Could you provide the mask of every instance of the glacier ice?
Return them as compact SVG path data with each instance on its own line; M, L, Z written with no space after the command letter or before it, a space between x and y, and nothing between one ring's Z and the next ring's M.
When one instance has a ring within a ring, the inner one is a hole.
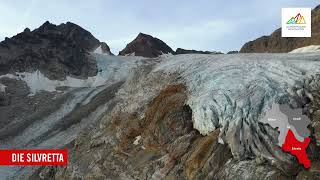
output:
M231 120L235 113L240 113L243 115L249 115L255 112L255 119L260 115L259 110L267 105L268 108L276 98L288 93L287 91L288 87L292 86L304 77L320 71L320 61L318 61L317 56L311 54L307 55L273 54L257 54L255 55L243 54L237 55L217 55L213 56L203 55L186 55L172 56L164 60L154 71L175 72L179 72L184 79L189 91L189 99L188 103L192 108L194 116L194 126L203 134L207 134L216 128L222 126L227 122Z
M228 143L235 158L244 158L262 154L266 158L271 158L276 156L286 162L286 159L279 155L282 152L274 150L274 155L270 155L270 149L276 149L273 143L275 137L265 133L265 127L259 126L259 121L264 115L266 111L270 109L273 102L277 102L282 96L288 96L292 87L304 78L320 72L320 57L318 53L303 54L248 54L226 55L182 55L166 57L153 71L156 72L161 71L165 73L179 73L181 80L187 87L189 96L187 104L191 107L192 111L193 121L194 128L204 135L208 134L216 128L220 128L220 142Z

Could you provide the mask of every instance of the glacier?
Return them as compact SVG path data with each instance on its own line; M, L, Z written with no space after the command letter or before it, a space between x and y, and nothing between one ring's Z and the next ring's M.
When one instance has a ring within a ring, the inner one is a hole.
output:
M191 107L193 111L194 127L199 130L202 134L207 134L219 126L224 127L232 118L236 113L242 113L241 117L249 112L255 114L255 117L247 117L250 118L258 118L264 107L269 107L272 102L277 98L288 93L288 88L294 85L303 78L319 72L320 63L318 60L318 54L304 54L300 55L280 54L240 54L238 55L217 55L213 56L199 55L187 55L173 56L166 59L153 70L156 71L162 71L168 73L178 72L183 78L189 90L189 99L188 103Z
M193 125L202 135L206 135L218 128L220 129L219 142L229 145L234 158L241 160L258 156L266 159L273 164L277 162L284 162L280 166L291 161L290 157L285 155L277 145L277 131L259 122L264 115L271 107L272 103L282 101L283 97L288 99L288 103L294 104L290 96L297 96L301 93L305 79L320 72L320 54L316 52L308 53L273 54L246 54L212 55L189 54L181 55L165 55L152 59L130 56L111 56L97 52L91 54L96 58L98 66L98 72L97 76L80 79L73 77L69 77L61 81L49 79L39 71L2 75L0 78L8 78L24 81L29 88L31 97L43 91L58 92L58 87L70 87L64 94L68 96L58 109L54 112L41 117L32 123L21 132L11 139L0 145L1 148L11 148L26 147L30 148L61 147L73 141L80 131L89 126L98 126L93 124L111 115L106 113L117 108L123 112L134 112L146 105L167 85L172 83L186 85L188 98L186 104L191 108ZM80 119L65 130L51 129L63 121L70 115L76 114ZM116 86L120 90L115 92L113 97L100 103L98 98L106 98L101 93L105 91L107 95L114 83L121 83ZM83 107L94 106L94 110L82 117L78 115L79 107ZM144 117L143 111L139 115L140 119Z
M320 68L319 53L300 53L298 54L248 54L226 55L186 55L172 56L164 59L153 71L155 72L160 71L171 74L178 73L181 77L181 83L185 84L188 90L189 95L187 104L191 107L192 111L193 127L205 136L217 128L220 128L219 143L228 143L234 157L240 159L252 158L256 156L260 156L273 162L277 159L284 162L288 161L279 148L275 146L276 134L272 136L272 132L258 122L271 107L272 103L281 101L284 97L289 98L296 93L292 91L300 92L297 88L299 84L303 84L304 79L320 72ZM265 134L267 130L271 134Z

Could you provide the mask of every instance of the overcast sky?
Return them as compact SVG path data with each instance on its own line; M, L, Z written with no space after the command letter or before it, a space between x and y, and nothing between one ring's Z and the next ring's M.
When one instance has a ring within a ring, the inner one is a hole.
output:
M0 0L0 42L6 37L10 37L24 30L27 26L32 30L38 27L47 20L55 24L64 23L68 21L78 24L89 31L97 38L101 41L105 41L110 47L113 52L117 54L122 49L141 32L157 37L165 42L175 50L179 47L187 49L206 50L213 50L226 52L230 50L239 50L244 43L254 39L262 35L268 35L281 25L281 7L309 7L313 8L319 3L318 0L180 0L163 0L159 1L151 0L70 0L30 0L26 1L20 0Z

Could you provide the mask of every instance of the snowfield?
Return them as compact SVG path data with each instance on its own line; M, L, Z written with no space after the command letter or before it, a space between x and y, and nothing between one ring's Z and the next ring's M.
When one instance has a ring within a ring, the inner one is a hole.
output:
M298 48L290 52L291 53L306 53L315 52L319 52L320 50L320 46L318 45L311 45L309 46Z

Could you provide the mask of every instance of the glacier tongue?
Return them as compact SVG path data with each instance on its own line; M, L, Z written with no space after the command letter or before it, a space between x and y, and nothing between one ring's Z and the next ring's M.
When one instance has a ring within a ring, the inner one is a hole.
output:
M274 147L263 148L266 146L271 146L260 140L265 138L270 139L270 137L263 137L263 129L259 126L258 121L269 108L274 101L278 101L280 97L289 95L288 89L307 76L314 74L320 71L320 66L319 55L310 53L312 54L249 54L227 55L187 55L171 56L164 58L163 62L156 67L153 71L162 71L168 73L178 72L181 76L188 89L189 93L188 104L192 108L194 126L201 134L205 135L217 128L221 128L220 138L224 141L228 143L235 157L240 157L251 154L269 154L267 150ZM270 140L265 141L270 143Z

